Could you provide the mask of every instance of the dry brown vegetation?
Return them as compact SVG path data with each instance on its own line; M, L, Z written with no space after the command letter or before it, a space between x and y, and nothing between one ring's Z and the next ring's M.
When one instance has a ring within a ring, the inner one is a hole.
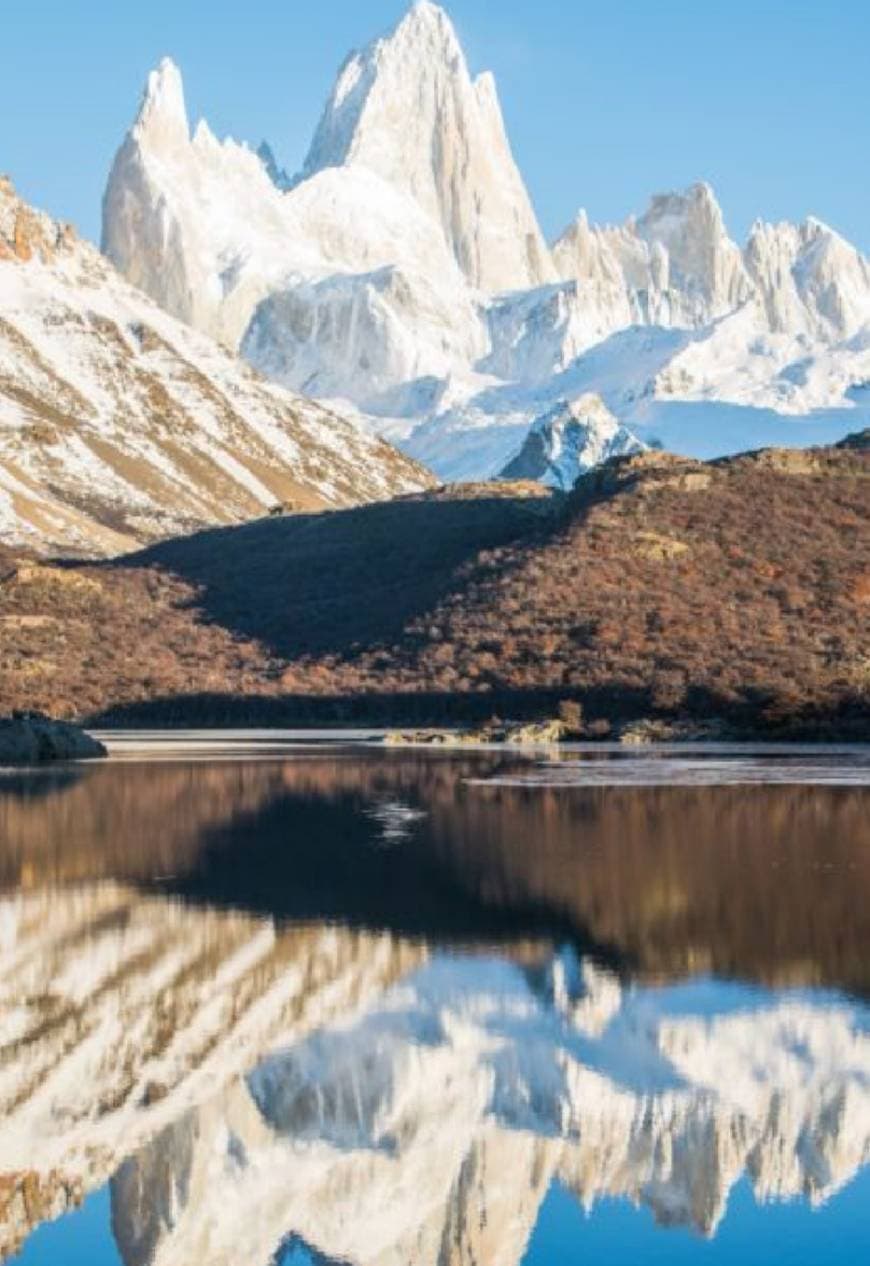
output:
M581 699L587 721L646 714L721 716L773 732L867 734L870 692L870 450L866 434L832 448L793 452L773 450L705 464L656 453L609 463L564 498L528 484L466 486L346 511L283 517L173 540L109 565L0 571L0 705L40 707L61 715L137 715L131 706L150 702L152 719L430 719L547 712L566 699Z

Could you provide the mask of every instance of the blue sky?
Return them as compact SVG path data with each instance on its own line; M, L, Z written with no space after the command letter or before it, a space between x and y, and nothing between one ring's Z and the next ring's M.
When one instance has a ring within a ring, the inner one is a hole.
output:
M650 194L706 178L717 191L733 234L742 238L755 216L774 219L819 215L870 253L870 4L863 0L560 0L455 0L448 5L474 70L495 71L514 149L548 236L558 231L582 204L593 219L615 221L643 208ZM146 72L166 52L182 66L191 116L205 115L216 132L257 143L265 135L290 170L300 164L335 71L347 52L390 26L408 6L401 0L256 0L252 3L189 0L29 0L4 6L0 52L0 171L9 171L22 194L57 215L74 220L89 237L99 235L99 204L111 157L135 109Z

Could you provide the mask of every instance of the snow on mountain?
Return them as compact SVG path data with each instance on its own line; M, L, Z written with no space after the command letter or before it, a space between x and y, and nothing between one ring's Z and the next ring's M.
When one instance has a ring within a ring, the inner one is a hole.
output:
M610 332L633 323L693 327L705 325L750 299L752 288L738 247L728 238L721 211L708 184L697 184L685 192L654 196L646 213L638 221L630 220L623 228L591 228L583 211L555 244L552 252L561 276L579 280L593 291L587 297Z
M114 161L104 201L103 249L122 273L173 314L235 348L241 344L285 385L368 404L381 390L379 375L388 366L390 385L427 375L440 376L481 356L486 346L484 331L443 229L407 191L361 163L323 168L286 193L277 187L260 157L230 139L219 143L202 121L190 135L179 71L166 59L150 76L137 119Z
M42 549L110 554L167 533L261 516L278 503L304 508L346 505L428 485L429 475L397 452L313 403L267 382L205 336L176 321L126 282L93 247L78 240L73 231L28 208L5 182L0 188L0 536L8 543ZM178 137L178 82L162 78L143 123L171 143Z
M240 350L257 368L291 389L308 391L368 429L388 436L446 478L495 476L521 445L530 425L559 404L593 390L628 429L683 446L692 456L723 454L749 444L825 442L861 425L848 411L867 406L861 390L870 379L870 265L856 249L816 219L799 226L756 224L744 249L730 238L714 193L706 183L654 197L645 213L619 226L592 226L583 212L548 249L508 143L492 75L471 76L451 21L441 8L424 0L412 7L390 35L351 55L340 70L299 177L287 183L271 159L231 140L217 141L203 122L190 134L178 69L166 61L150 78L138 117L115 159L104 203L104 248L121 270L171 312ZM629 352L648 336L657 351L655 371L643 377ZM608 388L588 376L592 363L608 362Z
M501 472L501 477L507 479L532 479L569 491L580 475L611 457L644 451L645 446L613 416L597 395L587 394L576 399L559 403L531 425L522 447Z
M426 0L418 0L390 36L351 56L342 68L315 135L302 175L307 178L327 167L365 167L410 196L440 226L462 270L473 287L490 292L533 286L554 277L552 262L521 177L512 158L493 77L487 73L472 81L454 29L444 10Z

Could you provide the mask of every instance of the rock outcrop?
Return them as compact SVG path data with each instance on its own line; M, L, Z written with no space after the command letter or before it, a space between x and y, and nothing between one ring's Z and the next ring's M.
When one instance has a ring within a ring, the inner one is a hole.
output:
M587 394L575 400L560 402L533 423L521 447L501 473L501 478L538 480L564 491L570 490L581 475L611 458L642 452L645 447L628 429L620 425L598 396Z
M25 765L47 762L98 758L107 755L105 746L76 725L68 722L55 720L37 713L18 713L8 717L0 716L0 764L18 764Z

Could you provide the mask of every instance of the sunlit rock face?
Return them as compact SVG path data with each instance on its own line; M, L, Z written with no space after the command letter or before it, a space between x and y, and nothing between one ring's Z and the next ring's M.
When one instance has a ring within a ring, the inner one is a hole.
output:
M392 186L406 191L441 228L461 269L474 287L491 292L538 285L555 275L522 179L510 153L494 80L487 73L472 81L452 23L440 7L423 0L415 4L390 36L351 56L342 68L315 135L302 175L307 178L326 167L362 167L375 172Z
M348 57L338 72L300 174L288 179L270 150L217 139L203 121L190 129L179 69L167 59L150 75L140 109L113 163L104 200L103 248L124 274L170 311L229 344L275 381L332 402L363 425L393 438L445 479L497 477L534 421L560 402L598 393L621 424L699 457L811 437L782 420L821 409L845 411L870 375L870 267L860 252L816 218L797 225L756 223L744 244L733 241L713 189L703 182L652 196L646 208L617 225L593 225L582 209L551 246L546 243L508 140L494 79L488 71L473 76L447 12L427 0L413 5L391 32ZM688 433L678 404L711 403L732 406ZM834 439L856 427L845 416Z

